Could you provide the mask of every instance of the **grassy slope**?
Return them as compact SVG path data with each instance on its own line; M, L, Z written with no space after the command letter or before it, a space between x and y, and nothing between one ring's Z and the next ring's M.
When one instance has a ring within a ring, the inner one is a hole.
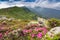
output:
M31 19L36 19L37 15L30 11L28 8L24 7L19 7L21 8L17 7L10 7L12 8L0 9L0 15L5 15L16 18L21 19L26 19L29 20L27 19L33 20Z

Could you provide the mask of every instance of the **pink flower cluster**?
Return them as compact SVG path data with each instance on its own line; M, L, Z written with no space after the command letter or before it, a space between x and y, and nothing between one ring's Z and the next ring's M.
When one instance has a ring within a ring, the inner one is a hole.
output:
M0 33L0 39L4 36L2 35L4 34Z
M2 34L1 32L0 35L0 39L5 37L5 36L9 37L7 36L15 37L13 35L20 37L23 36L23 37L27 36L25 37L30 36L32 38L42 38L47 32L48 31L47 28L43 27L40 27L40 25L36 24L33 25L29 26L31 27L27 26L29 28L25 28L22 30L18 29L20 30L11 30L13 31L9 30ZM3 34L4 34L4 35L3 36Z
M32 32L32 29L27 30L26 28L25 30L24 28L23 33L28 33Z
M35 34L31 34L31 37L35 37Z
M42 38L42 33L39 32L37 35L37 38Z
M44 33L45 35L48 30L46 29L48 28L43 27L36 27L34 30L38 32L39 31Z
M31 34L31 36L32 38L37 37L38 38L42 38L42 33L39 32L38 34Z
M47 32L47 28L43 27L36 27L33 29L29 28L31 29L24 29L23 32L24 34L28 34L29 33L32 38L35 37L40 38L44 37L42 36L45 35Z

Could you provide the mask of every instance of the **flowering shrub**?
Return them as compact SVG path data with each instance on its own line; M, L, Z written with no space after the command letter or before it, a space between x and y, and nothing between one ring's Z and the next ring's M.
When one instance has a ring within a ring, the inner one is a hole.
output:
M0 38L1 40L3 36L1 32L0 34Z
M21 30L22 29L18 29L9 31L9 30L3 33L0 33L0 39L3 40L3 39L6 40L27 40L25 39L30 40L37 40L42 38L47 32L48 31L46 27L40 27L40 25L36 24L32 24L34 25L29 25L25 28ZM28 27L28 28L27 29L27 27Z
M48 22L49 22L48 25L52 28L53 27L60 26L60 20L59 19L51 18L53 19L49 19Z
M23 32L25 34L30 34L32 38L33 37L42 38L42 36L46 34L47 30L46 28L42 27L43 28L39 27L35 27L34 29L30 29L28 30L24 29Z
M8 20L5 20L5 21L2 20L0 25L0 40L55 40L55 39L58 40L59 39L58 36L56 36L54 35L54 37L52 38L49 37L49 35L47 35L48 29L46 28L46 26L43 25L43 24L38 22L34 24L34 23L27 25L28 22L30 22L25 20L25 21L22 20L21 22L20 20L17 21L17 20L9 20L9 21ZM51 37L53 36L53 33L51 32L52 34L51 34ZM49 25L52 26L52 23L50 23ZM53 32L57 32L53 30ZM55 30L58 30L58 29L55 29ZM53 23L55 23L55 21ZM22 27L21 29L20 27ZM58 33L59 31L57 31ZM59 24L59 21L58 24ZM44 36L47 36L47 37ZM57 34L55 33L55 34ZM48 38L46 39L46 38ZM52 21L51 21L52 22ZM57 23L57 22L56 22ZM51 24L51 25L50 24ZM55 25L55 24L54 24ZM26 25L26 26L25 25ZM59 25L58 25L59 26ZM53 27L54 27L54 26ZM59 34L60 35L60 34ZM60 36L59 37L60 37Z
M27 27L24 29L23 30L24 35L31 37L29 38L31 39L32 37L33 40L36 39L41 39L47 32L48 31L46 27L40 27L40 25L36 24L32 24L34 25L30 25L27 29Z

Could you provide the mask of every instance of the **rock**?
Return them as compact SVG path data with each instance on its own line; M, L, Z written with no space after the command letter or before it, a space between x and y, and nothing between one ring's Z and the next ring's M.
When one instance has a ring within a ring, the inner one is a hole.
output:
M53 28L47 33L50 37L56 35L60 33L60 27L55 27Z
M45 27L49 28L48 24L48 20L47 20L43 18L38 17L38 21L39 23L44 25Z
M14 18L9 18L8 21L14 20Z
M2 20L6 20L8 18L6 17L2 17Z
M6 20L8 18L5 16L0 16L0 20Z

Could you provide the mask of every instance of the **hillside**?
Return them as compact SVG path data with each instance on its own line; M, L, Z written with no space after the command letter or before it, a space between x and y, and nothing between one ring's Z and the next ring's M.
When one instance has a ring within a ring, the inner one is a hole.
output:
M24 21L24 19L28 20L32 20L36 19L37 15L28 9L29 8L23 7L12 7L10 8L0 9L0 15L5 15L11 17L13 17L19 19L23 19Z
M59 10L48 8L36 7L32 8L29 8L30 10L36 13L38 14L36 15L39 15L45 18L55 18L60 19L60 10Z

